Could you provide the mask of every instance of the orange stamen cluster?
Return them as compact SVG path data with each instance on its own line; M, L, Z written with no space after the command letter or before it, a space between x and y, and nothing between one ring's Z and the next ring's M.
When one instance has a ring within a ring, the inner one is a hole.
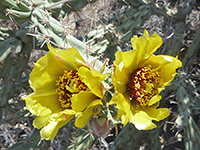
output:
M59 77L59 79L56 84L58 86L57 90L56 90L59 96L59 101L61 106L65 109L71 108L71 97L75 94L79 93L80 91L84 91L89 90L87 86L81 79L76 70L71 70L67 71L64 71L64 73L63 75Z
M147 105L149 100L156 94L157 94L156 85L157 87L158 83L160 80L158 71L154 70L150 65L148 66L139 68L133 72L130 82L128 84L128 91L130 95L130 99L133 100L134 100L140 104L141 106L145 106Z

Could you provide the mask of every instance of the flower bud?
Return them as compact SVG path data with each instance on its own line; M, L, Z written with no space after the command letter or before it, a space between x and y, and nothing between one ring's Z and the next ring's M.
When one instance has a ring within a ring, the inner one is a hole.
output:
M90 128L93 132L95 134L99 137L101 137L108 131L109 127L109 121L104 117L99 117L97 118L92 118L89 123L89 126Z

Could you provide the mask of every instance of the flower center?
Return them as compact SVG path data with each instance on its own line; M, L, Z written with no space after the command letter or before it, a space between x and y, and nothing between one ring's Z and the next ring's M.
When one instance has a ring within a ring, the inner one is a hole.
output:
M149 64L148 66L139 68L133 72L130 82L128 84L128 91L130 95L130 99L132 100L136 100L141 106L145 106L147 105L149 100L156 94L157 94L156 85L157 87L159 80L160 82L160 76L159 72L153 69L152 68Z
M64 74L58 78L60 79L56 81L56 84L58 88L56 90L59 96L59 100L60 104L64 109L71 108L71 97L75 94L79 93L80 91L84 91L89 90L87 86L81 79L76 70L72 70L68 71L64 71Z

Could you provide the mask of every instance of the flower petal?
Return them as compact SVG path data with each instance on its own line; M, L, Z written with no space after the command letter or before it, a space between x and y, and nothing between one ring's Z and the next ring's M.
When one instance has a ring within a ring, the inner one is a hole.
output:
M37 92L32 93L29 95L25 97L22 97L23 100L25 100L27 108L30 112L37 116L44 116L60 111L64 109L60 106L59 100L58 102L58 97L57 93L49 88L52 86L50 86L43 89L35 91Z
M116 91L121 92L119 93L123 93L125 92L127 87L126 86L129 80L129 78L128 74L125 69L124 67L122 70L121 70L119 66L116 66L114 69L114 73L112 73L112 81Z
M169 114L169 109L167 108L157 108L157 109L153 107L147 107L146 106L145 111L148 115L149 116L150 116L153 120L158 121L162 120L168 117L170 113Z
M82 111L86 108L88 107L88 106L91 102L92 101L97 98L96 95L95 95L90 91L82 91L77 94L74 94L74 95L71 99L72 104L71 105L72 109L77 112L81 112Z
M137 104L134 104L132 108L132 118L130 120L135 126L137 129L142 130L149 130L154 128L157 127L152 121L152 120L159 121L164 119L169 116L169 109L165 108L160 108L156 109L157 105L155 105L143 107Z
M47 43L48 48L53 54L59 58L63 59L64 61L73 63L77 66L76 67L84 65L85 63L84 59L83 59L76 48L68 48L64 50L60 50L62 49L52 47L51 45Z
M88 108L95 107L99 105L103 105L102 100L100 99L95 99L97 100L93 100L88 106Z
M87 123L93 113L93 108L89 108L87 109L83 112L80 112L77 116L75 123L75 126L79 128L83 128Z
M101 98L103 97L103 91L101 83L100 84L102 76L99 76L87 68L82 66L82 67L79 68L78 73L82 80L95 95Z
M60 121L60 122L53 120L55 121L49 121L49 122L46 126L42 128L40 132L41 136L41 139L52 140L56 135L59 129L60 128L62 127L70 121Z
M157 95L153 96L150 100L149 99L148 106L150 106L158 102L159 102L162 97L163 96Z
M129 51L125 52L117 51L115 55L116 56L116 60L114 62L114 72L112 74L112 80L115 87L115 90L121 93L124 93L126 90L126 86L129 80L130 73L133 71L131 64L135 64L131 62L134 61L134 56L133 58L134 52L135 51Z
M116 56L116 60L114 61L114 65L116 66L120 66L121 62L125 63L124 64L124 67L127 68L131 68L133 71L134 67L134 63L136 55L136 52L138 51L134 50L129 50L131 51L120 52L122 51L117 51L115 55Z
M64 73L64 70L75 69L76 69L76 67L73 63L69 62L64 62L63 60L56 58L56 57L52 52L48 52L46 55L41 58L35 63L35 67L34 68L30 74L30 78L29 83L31 87L34 91L37 89L39 89L49 85L52 81L56 86L56 81L59 77L61 75Z
M60 128L62 127L70 121L74 116L75 112L72 110L67 110L67 109L58 113L53 114L49 117L48 122L49 123L43 124L45 126L41 129L40 134L41 132L41 139L52 140L56 135L59 129ZM39 118L41 119L35 121L34 123L34 127L40 127L43 125L37 121L41 121L42 118Z
M151 106L149 106L143 107L138 104L131 103L128 96L124 96L124 95L120 93L116 93L111 100L109 104L114 104L114 102L118 102L116 106L118 110L118 118L121 118L122 124L124 124L124 126L129 122L133 123L138 130L149 130L154 128L157 127L152 121L152 120L159 121L166 118L169 114L169 110L166 108L162 108L156 109L157 105L157 102L154 102L155 105L151 104ZM159 99L159 96L158 97Z
M152 121L152 118L147 115L148 114L143 111L137 111L139 112L135 112L132 117L130 121L133 123L138 130L150 130L157 127Z
M50 115L46 115L48 116L39 116L34 119L33 124L34 128L40 129L41 128L47 124L49 119Z
M116 92L109 102L108 105L112 105L116 103L117 103L117 102L119 98L118 94L119 95L117 92Z
M162 43L162 38L156 33L152 34L149 38L149 35L146 29L144 32L144 35L148 41L146 44L145 48L146 50L145 59L150 57L162 44L163 42Z
M117 105L120 105L116 107L120 110L118 110L118 117L121 116L122 123L125 125L129 122L133 123L138 130L149 130L156 127L157 126L153 123L152 122L152 118L149 117L145 111L143 111L141 106L137 104L135 105L131 103L128 96L121 96L121 101L122 102L118 101ZM125 113L122 114L123 110Z
M181 61L176 58L170 56L164 55L158 55L156 56L152 56L146 61L144 65L151 65L152 67L153 68L159 71L161 79L160 84L159 88L160 87L162 87L162 88L167 85L169 85L169 84L173 79L176 74L176 69L177 69L182 66L182 65Z
M90 103L85 111L78 113L77 112L77 117L75 122L75 126L79 128L83 128L85 126L92 115L93 114L93 110L96 106L101 105L103 105L102 101L99 99L95 100L94 100Z
M98 77L99 79L99 81L103 81L106 77L108 74L103 74L99 72L92 68L90 68L91 73L93 76L94 77Z
M137 56L134 63L135 63L136 68L139 68L145 61L146 60L162 45L162 38L158 35L155 33L152 35L150 37L148 33L146 29L143 34L143 36L139 37L138 36L134 36L131 40L132 46L134 51L135 50L136 50L136 54L135 55Z
M117 102L116 108L118 109L117 118L119 119L121 117L122 122L125 126L128 123L131 117L130 114L131 116L131 104L129 99L124 97L124 95L120 93L116 93L112 98L109 104L110 104L110 105L114 103L112 102Z

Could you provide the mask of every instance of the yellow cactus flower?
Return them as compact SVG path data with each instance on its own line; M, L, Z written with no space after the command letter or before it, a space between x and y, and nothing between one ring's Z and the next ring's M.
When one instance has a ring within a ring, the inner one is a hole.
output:
M161 98L160 93L166 86L170 84L176 74L176 69L182 66L182 63L176 58L166 55L152 55L162 44L162 38L155 33L151 36L149 36L149 33L145 30L142 37L134 36L131 40L133 50L128 51L124 52L118 51L115 53L116 58L114 62L114 70L112 74L112 78L113 84L115 88L115 94L111 100L109 104L111 105L117 103L118 115L118 120L120 117L122 122L125 126L129 122L135 125L136 128L140 130L149 130L153 128L158 127L151 120L159 121L166 118L169 114L169 109L165 108L156 108L159 106L159 102Z
M76 117L75 126L80 128L84 127L87 123L90 117L98 110L98 106L102 105L103 92L103 88L101 82L105 79L106 75L98 72L91 67L87 66L84 60L79 53L76 48L70 48L63 50L57 48L53 48L50 44L47 44L49 51L48 53L37 61L34 68L30 74L30 78L29 82L30 86L33 90L33 93L22 98L26 103L27 108L33 115L37 116L33 122L33 126L36 128L42 128L40 132L42 139L50 140L55 137L59 129L71 120L75 115Z

